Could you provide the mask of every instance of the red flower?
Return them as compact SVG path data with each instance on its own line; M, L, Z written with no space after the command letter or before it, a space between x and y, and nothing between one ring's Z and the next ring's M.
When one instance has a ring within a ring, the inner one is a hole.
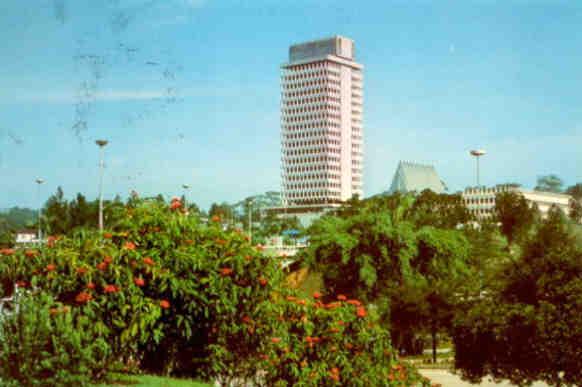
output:
M298 300L296 303L299 305L306 305L306 300L302 299Z
M292 301L296 301L296 297L292 296L288 296L286 297L287 301L291 301L292 303Z
M136 247L135 243L131 242L127 242L124 244L124 248L125 248L129 250L135 250Z
M50 308L49 312L51 316L57 315L59 313L59 309L57 308Z
M107 232L106 231L103 235L103 237L107 239L111 239L113 235L111 233Z
M104 271L107 269L108 265L106 262L102 262L96 265L97 269Z
M341 294L337 296L337 299L341 301L346 301L347 299L347 297L345 295Z
M361 302L357 300L351 299L346 301L347 303L355 306L361 306Z
M151 257L146 257L142 259L143 263L149 266L151 266L155 265L155 263Z
M336 368L332 368L332 369L329 374L329 378L336 382L339 382L340 378L339 374L339 370ZM337 371L334 371L335 370Z
M77 268L76 271L77 273L82 275L83 274L87 273L87 268L81 267Z
M90 282L85 286L89 289L95 289L96 285L94 283Z
M338 302L332 302L326 305L327 310L328 309L334 309L341 306L342 305Z
M25 252L25 256L31 258L35 257L36 255L37 257L38 251L34 250L26 250Z
M45 269L46 269L47 272L51 272L55 270L56 270L56 265L52 264L48 264Z
M339 333L340 331L340 329L336 327L333 327L328 330L332 333Z
M367 313L366 309L365 308L360 306L359 308L358 306L356 313L357 317L363 318L366 317Z
M316 292L313 293L313 297L314 299L318 299L321 298L321 293L320 293L316 291Z
M264 287L265 286L267 285L268 281L268 280L262 277L260 277L259 280L258 279L260 285Z
M145 285L145 281L144 279L140 277L141 278L135 278L134 281L135 285L139 287L143 287Z
M92 295L86 292L81 292L75 297L75 301L80 304L82 304L86 303L92 299Z
M234 269L225 267L220 269L220 275L224 277L229 276L233 273L233 270Z
M25 281L24 281L20 280L22 281L18 281L17 280L16 285L21 288L26 288L28 285L29 284Z
M281 340L279 337L272 337L271 340L272 343L276 344L282 341Z
M169 309L170 307L170 302L166 300L161 300L159 303L160 307L163 309Z
M48 236L47 239L47 246L50 247L54 247L55 244L58 238L54 236Z
M104 288L104 292L107 293L115 293L119 290L118 289L115 285L106 285Z
M178 209L182 207L182 204L179 198L173 198L171 202L170 207L173 211L174 210Z
M215 215L213 216L212 216L211 220L214 222L220 222L220 217L216 215Z
M7 256L13 255L15 253L15 249L5 248L4 249L0 249L0 254Z
M113 262L113 258L110 256L106 256L103 261L104 262L107 264L109 264Z
M250 324L252 321L252 319L248 316L243 316L243 319L242 317L241 321L246 324Z

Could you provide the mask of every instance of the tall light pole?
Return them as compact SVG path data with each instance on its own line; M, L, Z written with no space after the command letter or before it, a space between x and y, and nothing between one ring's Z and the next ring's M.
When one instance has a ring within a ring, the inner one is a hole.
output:
M475 157L476 161L476 179L477 187L480 187L480 178L479 161L480 157L484 156L486 153L486 151L481 149L479 150L471 150L470 152L471 156Z
M191 187L187 184L183 184L182 187L184 191L183 195L184 195L184 208L187 212L188 207L187 206L187 190Z
M103 185L104 163L104 148L108 143L108 141L101 139L94 142L99 146L100 150L100 158L99 167L100 169L99 186L99 230L101 234L103 231Z
M249 236L251 244L252 244L252 208L253 200L249 200L249 205L248 203L249 209Z
M42 205L40 197L40 187L44 182L43 178L38 178L35 180L37 184L37 200L39 205L38 210L38 240L40 244L42 240L41 217Z

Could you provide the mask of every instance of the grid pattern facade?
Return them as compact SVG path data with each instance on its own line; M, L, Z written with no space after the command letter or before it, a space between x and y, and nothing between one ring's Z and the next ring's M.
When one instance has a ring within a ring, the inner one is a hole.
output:
M363 139L362 116L363 97L362 92L362 67L349 59L327 54L315 58L303 57L301 61L291 62L282 67L281 82L281 132L282 154L282 189L284 206L338 203L347 200L355 194L362 196ZM329 40L330 44L342 44L337 39L348 39L336 37Z

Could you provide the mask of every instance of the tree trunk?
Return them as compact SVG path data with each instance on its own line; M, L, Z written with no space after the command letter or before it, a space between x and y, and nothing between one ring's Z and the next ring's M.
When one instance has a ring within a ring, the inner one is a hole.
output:
M435 325L433 322L431 331L432 337L432 349L433 359L433 363L436 363L437 361L437 336L436 323Z

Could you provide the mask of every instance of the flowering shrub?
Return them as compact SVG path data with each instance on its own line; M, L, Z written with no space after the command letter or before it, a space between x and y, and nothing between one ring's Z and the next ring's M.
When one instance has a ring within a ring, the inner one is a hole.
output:
M109 347L106 341L96 333L92 326L92 322L86 317L74 316L75 310L67 306L57 303L49 296L41 294L33 297L27 296L18 299L18 306L12 314L3 317L0 326L0 377L3 386L84 386L105 376L106 362L109 351Z
M248 321L243 322L250 329L256 328L256 334L266 336L261 344L257 358L259 369L264 370L256 380L257 384L267 386L339 386L343 385L362 386L366 385L379 386L429 386L428 381L407 365L398 362L391 348L388 331L377 324L376 316L357 300L348 300L342 295L338 295L338 300L327 303L322 302L320 293L315 293L312 300L300 299L293 295L288 295L271 304L264 304L263 315L267 317L260 322Z
M22 287L52 294L57 301L76 309L82 314L91 318L97 331L107 337L112 349L112 360L141 358L143 368L157 372L207 376L221 372L225 368L231 368L237 360L216 362L209 345L221 341L217 333L226 331L218 327L240 321L245 315L256 319L258 305L268 300L276 289L273 285L281 282L281 271L276 261L263 255L239 233L223 231L217 221L203 226L197 218L185 216L175 200L169 207L159 203L138 203L135 207L125 209L124 219L101 237L96 234L84 232L58 239L52 238L51 244L30 254L22 250L0 252L0 277L7 295L14 283ZM257 337L241 338L240 341L228 340L225 348L229 353L247 356L257 345Z
M344 385L413 386L425 383L411 368L397 362L391 349L388 332L376 323L375 313L359 302L340 295L335 302L323 303L323 294L314 294L314 300L300 299L282 286L284 276L277 259L263 255L261 246L252 246L244 235L236 231L223 231L218 217L205 226L195 217L186 216L179 200L173 200L169 206L159 202L136 202L114 218L123 220L101 235L82 231L69 237L51 238L51 243L39 250L0 252L0 279L8 290L14 282L25 288L51 294L57 302L70 308L76 316L91 320L93 332L106 338L111 348L110 363L121 360L127 364L137 360L142 370L176 375L215 378L226 384L252 380L258 385Z

